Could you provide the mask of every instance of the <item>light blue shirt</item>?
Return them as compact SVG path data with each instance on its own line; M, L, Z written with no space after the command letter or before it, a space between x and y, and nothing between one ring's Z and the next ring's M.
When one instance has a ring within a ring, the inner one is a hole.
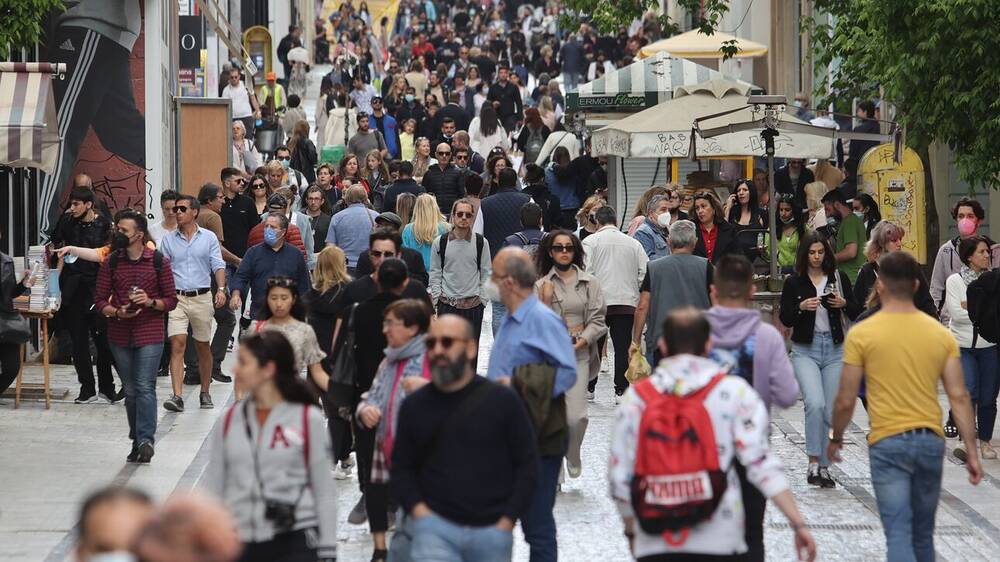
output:
M553 392L554 397L563 394L571 388L577 377L575 352L565 322L532 293L513 314L506 314L491 351L487 377L492 380L505 376L512 376L515 368L529 364L546 364L555 366L556 374Z
M179 228L163 236L159 250L169 258L177 290L193 290L207 288L211 286L213 272L225 268L225 263L222 257L220 244L217 237L212 231L198 227L191 240L187 240Z
M356 203L339 212L332 217L326 240L326 244L334 244L343 250L348 260L348 267L352 268L356 267L358 258L361 253L369 250L369 238L374 226L374 220L378 217L378 213L365 207L362 203Z

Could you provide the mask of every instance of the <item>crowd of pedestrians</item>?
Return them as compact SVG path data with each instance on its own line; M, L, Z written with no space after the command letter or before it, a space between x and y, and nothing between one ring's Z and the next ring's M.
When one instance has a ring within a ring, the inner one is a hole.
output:
M170 375L171 391L161 406L179 414L185 412L185 385L197 386L200 408L213 408L210 385L234 383L237 402L226 408L211 437L211 458L201 487L220 499L244 548L239 560L333 560L339 524L369 524L373 560L511 560L514 528L520 522L533 562L555 561L558 553L555 507L561 480L605 470L632 554L639 560L765 560L763 515L770 500L788 520L799 558L813 560L817 547L789 489L790 476L769 446L770 411L805 402L806 483L832 489L845 426L859 395L872 421L869 448L875 490L892 560L933 559L933 530L946 438L963 438L955 452L976 484L982 475L979 458L996 459L991 443L1000 378L996 347L969 303L1000 258L1000 247L978 231L986 215L981 203L964 197L953 208L959 236L940 247L929 282L903 248L904 229L880 218L875 200L857 190L858 147L852 146L845 163L790 160L775 173L778 241L764 235L770 201L766 173L733 182L724 202L714 190L672 184L650 187L627 218L607 203L607 159L595 158L563 119L566 91L632 62L641 46L660 37L655 18L646 15L615 36L559 26L559 4L401 1L394 33L377 33L365 2L344 2L319 29L313 55L334 68L323 77L312 130L302 106L301 62L286 63L288 50L302 43L296 26L282 42L284 82L272 74L257 97L234 67L220 95L233 101L232 163L194 196L163 190L160 222L128 208L110 216L81 175L53 235L80 392L76 403L125 401L131 442L127 462L150 464L156 443L156 375ZM102 508L135 512L136 545L155 553L158 527L168 524L143 495L117 490L92 497L81 515L81 553L100 542ZM584 465L589 410L607 357L617 408L608 467ZM765 270L773 242L784 279L773 326L754 308L755 272ZM347 515L335 510L339 484L356 470L361 498ZM488 363L478 356L485 315L495 335ZM281 146L262 151L255 133L277 126ZM26 290L0 266L4 302ZM942 379L953 409L945 422L935 396ZM637 356L652 366L648 379L629 382ZM231 374L221 367L228 350L237 355ZM3 347L3 383L13 360Z

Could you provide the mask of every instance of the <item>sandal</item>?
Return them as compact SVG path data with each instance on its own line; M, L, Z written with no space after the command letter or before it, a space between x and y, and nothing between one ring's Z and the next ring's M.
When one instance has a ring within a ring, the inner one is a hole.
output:
M387 549L374 549L372 557L371 562L386 562L388 553Z

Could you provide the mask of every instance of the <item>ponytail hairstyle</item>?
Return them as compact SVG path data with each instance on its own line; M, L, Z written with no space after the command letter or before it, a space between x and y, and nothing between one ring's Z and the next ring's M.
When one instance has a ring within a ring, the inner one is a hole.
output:
M295 369L295 354L292 346L286 337L280 332L272 330L251 333L243 338L239 344L253 355L257 361L262 366L272 362L275 366L275 373L274 382L283 399L288 402L297 403L305 405L318 405L317 396Z

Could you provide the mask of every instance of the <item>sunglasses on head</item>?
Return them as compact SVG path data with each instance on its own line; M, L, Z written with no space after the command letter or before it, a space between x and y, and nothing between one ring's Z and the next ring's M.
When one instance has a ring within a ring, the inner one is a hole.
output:
M473 217L473 213L469 212L465 212L459 211L454 213L457 218L471 218Z
M189 207L182 205L177 205L172 208L173 213L186 213L189 209Z
M391 251L382 251L370 250L369 254L373 257L378 258L386 257L384 258L391 258L395 256L395 252Z
M291 288L297 286L297 283L293 280L289 278L277 277L268 278L266 284L268 288L275 287Z
M575 247L572 245L553 245L551 249L556 253L571 253L575 252Z
M448 336L437 337L433 336L427 336L425 339L425 343L427 350L432 350L436 349L438 344L440 343L443 349L447 350L452 348L457 343L466 341L466 338L459 338Z

